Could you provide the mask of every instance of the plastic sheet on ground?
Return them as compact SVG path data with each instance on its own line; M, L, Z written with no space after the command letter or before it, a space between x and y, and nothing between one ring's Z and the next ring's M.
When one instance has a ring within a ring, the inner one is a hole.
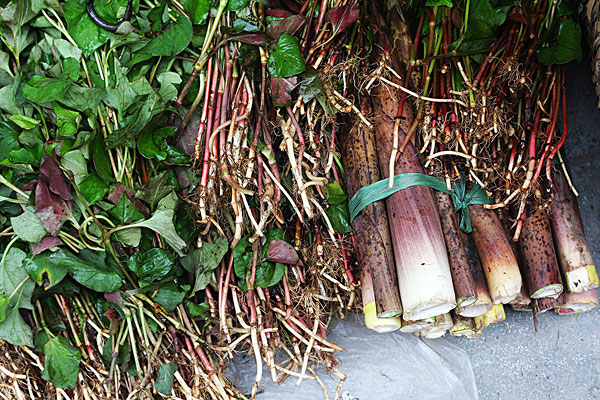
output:
M344 352L336 353L340 371L347 375L342 387L339 399L347 400L358 399L365 400L408 399L431 400L435 399L454 400L477 400L478 396L471 364L465 351L454 345L444 338L432 340L420 339L411 334L395 333L378 334L366 328L362 322L362 317L357 315L349 315L347 320L333 322L328 340L344 348ZM297 387L297 378L290 376L280 385L272 383L270 373L265 367L257 399L262 400L289 399L324 399L323 389L315 380L305 380ZM236 358L230 365L228 372L232 375L238 386L244 393L250 393L255 377L254 356ZM339 380L335 375L320 367L317 372L327 387L329 398L333 400ZM278 361L285 360L282 354Z

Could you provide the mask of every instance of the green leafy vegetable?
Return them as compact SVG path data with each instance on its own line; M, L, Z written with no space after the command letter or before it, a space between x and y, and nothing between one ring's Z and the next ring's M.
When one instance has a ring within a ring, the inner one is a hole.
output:
M178 367L177 363L171 363L163 364L159 369L158 376L155 383L155 388L157 392L163 395L168 396L172 396L172 390L174 377L174 373L176 372Z
M153 282L161 280L169 274L175 265L168 251L160 248L153 248L142 254L136 253L130 257L128 264L128 268L135 273L139 281L140 287L145 287L149 285Z
M25 207L22 214L16 217L11 217L11 224L18 237L25 241L33 243L39 243L48 233L37 215L27 207Z
M85 286L93 290L100 292L111 292L115 291L121 287L121 277L109 267L105 263L103 258L100 258L84 260L78 257L66 250L61 249L48 257L48 261L57 266L64 269L71 274L76 281ZM90 250L84 250L79 254L85 256L90 256Z
M212 273L216 269L227 252L228 248L228 241L222 237L218 237L215 241L203 243L202 247L196 249L180 260L184 268L195 275L195 281L192 293L205 289L210 282Z
M73 347L65 337L59 336L49 338L44 347L44 369L42 375L43 379L50 381L55 387L62 388L75 388L76 383L79 370L79 365L81 358L81 354L77 348Z
M306 66L300 48L298 41L295 37L284 32L280 37L269 57L268 62L268 70L273 77L280 78L288 77L302 73L306 70Z
M582 32L580 25L570 18L567 18L560 21L557 34L553 44L549 46L540 48L537 52L537 57L540 63L545 64L563 64L574 60L581 61L582 57L582 50L581 46Z

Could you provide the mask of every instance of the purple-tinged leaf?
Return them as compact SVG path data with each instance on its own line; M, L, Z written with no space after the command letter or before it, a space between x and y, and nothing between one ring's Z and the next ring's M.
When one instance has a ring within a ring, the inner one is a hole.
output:
M123 307L123 299L119 291L114 292L104 293L104 295L105 299L116 304L120 307Z
M70 188L59 166L52 156L56 154L51 155L47 154L41 162L40 171L40 180L44 181L47 183L49 190L53 193L58 195L65 200L71 200L72 196Z
M282 18L286 18L290 16L292 14L288 11L279 9L270 9L266 10L266 15L272 17Z
M237 41L248 44L259 46L265 46L270 44L274 39L265 33L261 32L255 32L253 33L242 33L237 35L233 35L228 38L228 40L233 41Z
M48 184L45 179L41 179L38 183L35 194L36 214L41 221L45 229L53 236L57 236L60 230L61 225L67 217L67 204L60 196L50 191Z
M34 256L50 248L58 246L62 244L63 244L62 240L57 237L53 236L46 236L41 240L39 244L32 243L32 255Z
M343 31L356 22L359 18L359 11L357 7L357 2L356 0L351 3L347 5L335 8L328 12L327 16L327 20L333 25L334 31L338 33Z
M270 23L267 28L266 32L273 38L277 40L281 35L281 34L286 33L292 35L302 26L306 19L303 15L293 15L282 20L276 20Z
M284 264L297 265L302 265L298 255L294 248L288 243L286 241L282 240L275 239L270 241L269 246L267 253L267 260L276 262Z
M297 77L294 76L286 78L279 78L271 77L271 88L273 99L275 106L282 106L282 107L291 105L291 93L297 83Z
M135 195L135 191L132 189L120 183L116 183L114 190L109 194L107 198L111 203L116 204L119 202L123 194L125 194L131 199Z

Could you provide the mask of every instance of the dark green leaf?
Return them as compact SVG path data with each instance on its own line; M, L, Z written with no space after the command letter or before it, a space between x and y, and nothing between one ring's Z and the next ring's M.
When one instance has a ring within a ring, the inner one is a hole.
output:
M335 232L343 234L349 233L353 230L350 224L350 218L347 203L342 203L342 204L329 206L326 211L327 216L329 219Z
M234 271L237 276L244 279L246 276L247 271L251 268L253 256L252 245L249 240L249 236L240 240L240 241L236 246L233 251L234 265Z
M556 38L553 44L549 46L541 48L537 51L537 57L540 63L545 64L563 64L573 60L581 61L582 57L582 48L581 46L582 32L580 25L570 18L567 18L560 21Z
M9 343L16 346L22 345L24 346L33 347L33 331L25 322L21 316L17 307L15 307L8 310L4 321L0 322L0 339L4 340Z
M150 205L150 208L153 209L159 200L163 198L176 188L174 186L169 184L168 181L169 177L167 171L163 171L149 179L147 183L136 193L136 197L143 200Z
M474 51L487 49L493 43L496 38L495 32L497 28L503 24L505 20L510 7L495 7L490 0L471 0L470 5L468 21L468 28L464 35L460 49L462 51Z
M118 203L112 208L107 212L121 223L125 223L138 221L144 218L144 215L137 208L134 204L126 195L122 195Z
M172 391L174 375L178 367L177 363L173 362L171 363L163 364L159 369L158 376L155 383L155 388L157 392L163 395L168 396L172 396Z
M81 354L77 348L73 347L65 337L59 335L48 340L44 347L44 370L42 374L42 378L51 382L55 387L62 388L75 388L77 382L77 378L79 370L79 365L81 358Z
M19 135L17 131L7 122L0 120L0 161L3 161L7 156L9 152L19 149L19 144L18 139Z
M249 2L249 0L229 0L227 4L227 5L226 9L232 11L237 11L242 9L248 6Z
M185 12L188 14L193 24L204 24L208 17L210 10L210 0L183 0L181 3L183 4Z
M63 6L65 18L67 22L67 28L69 34L83 52L85 56L90 56L94 51L107 42L109 37L108 32L101 28L93 22L87 13L84 5L77 0L68 0Z
M158 159L160 161L166 160L168 155L166 151L166 145L165 139L173 134L177 128L173 127L168 127L156 130L149 126L141 135L138 141L138 148L141 155L149 159L154 158Z
M195 278L194 287L191 293L193 294L199 290L205 289L210 282L211 276L213 272L218 266L228 250L228 242L224 237L220 237L212 242L204 242L201 248L196 249L188 255L182 258L181 262L186 270L195 274Z
M121 277L115 272L104 262L102 264L98 263L90 263L83 260L68 251L61 249L48 257L48 260L55 265L68 271L78 283L98 292L111 292L115 291L121 287ZM86 254L85 250L80 254Z
M31 258L25 259L23 264L26 272L39 285L48 289L61 282L67 273L65 270L57 266L48 260L48 254L39 254Z
M196 317L200 316L205 317L208 315L209 310L209 306L207 302L200 303L200 304L193 303L192 301L188 300L184 300L183 303L186 310L191 317Z
M65 108L58 103L53 103L53 109L56 115L56 121L58 129L59 136L68 136L73 135L77 131L81 118L80 114L77 112L69 110Z
M135 273L139 281L140 287L145 287L151 284L152 282L161 280L170 273L174 266L173 260L169 253L165 250L160 248L153 248L142 254L136 253L130 257L128 264L128 268Z
M60 77L56 78L52 78L36 75L33 76L27 83L22 86L24 96L30 101L36 103L50 102L62 99L64 94L73 81L77 79L79 67L79 62L72 58L66 58L63 63L63 71Z
M108 191L109 185L102 180L96 173L92 172L79 184L79 189L83 197L90 205L102 200Z
M182 302L185 297L185 291L181 290L175 282L168 282L168 283L160 285L157 292L153 297L154 301L159 304L168 312L174 311L177 306Z
M426 5L427 7L444 6L451 7L453 6L452 1L453 0L428 0L426 1Z
M337 181L334 182L325 186L328 194L327 200L329 205L339 205L343 203L347 198L347 197L343 190Z
M10 307L33 309L31 302L31 298L33 290L33 283L29 278L23 266L23 261L27 256L21 249L11 247L0 265L0 294L10 298Z
M298 92L302 97L303 102L306 103L310 102L314 98L318 98L321 100L326 100L322 85L316 70L310 66L306 71L302 74Z
M18 164L30 164L34 166L39 166L42 157L44 152L42 143L38 143L34 145L27 148L22 148L15 150L9 152L7 157L11 163Z
M100 103L106 96L106 90L99 88L84 87L76 85L71 85L67 90L61 100L68 107L81 111L91 110L95 112Z
M273 77L283 78L292 76L304 72L306 67L300 48L298 41L294 36L285 33L281 35L269 57L268 62L268 70Z
M179 14L175 22L171 22L161 31L159 35L153 38L143 49L144 52L152 54L154 56L175 56L185 49L188 45L192 37L193 31L192 23L188 17Z
M95 138L92 144L92 157L93 161L96 171L101 178L105 181L110 182L114 181L113 173L111 168L110 161L108 154L102 135L98 133Z

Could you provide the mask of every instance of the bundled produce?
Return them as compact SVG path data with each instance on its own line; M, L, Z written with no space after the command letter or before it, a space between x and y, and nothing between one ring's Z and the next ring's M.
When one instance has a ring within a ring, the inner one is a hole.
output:
M596 308L598 280L574 194L560 152L567 134L564 62L580 57L580 30L569 4L548 0L511 3L480 0L387 2L325 1L173 0L53 1L0 2L0 245L0 378L12 384L0 386L3 398L186 398L237 399L257 396L264 378L280 383L289 378L318 381L327 399L330 393L318 374L319 364L339 379L334 398L339 398L345 375L338 368L336 352L345 350L327 339L328 323L350 311L362 310L366 326L378 332L412 332L431 339L449 333L477 338L487 325L505 320L504 303L536 314L552 309L565 316ZM235 354L247 354L257 371L251 388L238 388L224 372ZM500 209L515 209L508 236L497 213Z

